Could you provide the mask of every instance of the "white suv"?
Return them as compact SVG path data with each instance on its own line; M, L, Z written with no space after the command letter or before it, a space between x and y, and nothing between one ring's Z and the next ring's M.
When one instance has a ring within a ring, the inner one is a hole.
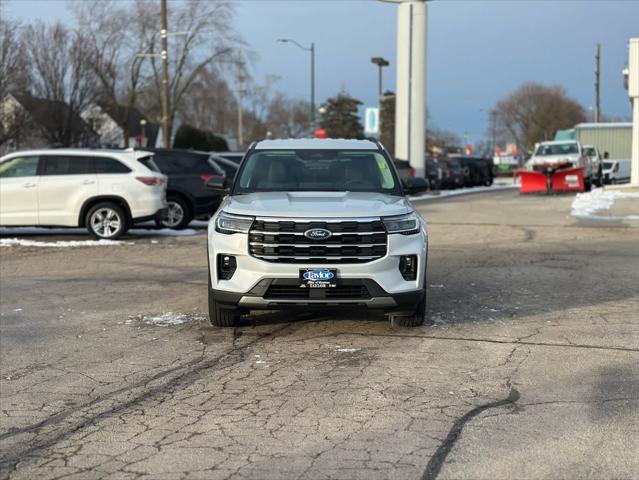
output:
M41 226L86 227L91 235L99 239L116 239L126 232L131 225L144 221L160 218L166 209L166 177L160 173L153 161L153 155L147 152L127 150L49 149L17 152L0 158L0 226Z
M406 198L393 163L379 142L365 140L306 139L302 140L265 140L253 144L247 153L234 179L214 177L207 182L208 188L228 194L210 221L208 229L209 301L209 317L212 324L218 326L236 326L241 313L251 309L295 307L365 307L388 311L394 323L405 326L420 326L426 318L426 275L428 238L426 224Z

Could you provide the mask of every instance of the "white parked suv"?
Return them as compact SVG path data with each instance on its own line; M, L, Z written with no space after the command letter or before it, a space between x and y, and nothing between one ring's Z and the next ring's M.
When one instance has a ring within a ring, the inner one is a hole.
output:
M92 236L99 239L117 239L133 224L158 218L166 211L166 176L160 173L153 161L153 155L147 152L127 150L55 149L16 152L0 158L0 226L86 227Z
M241 314L253 309L296 307L365 307L387 311L395 324L406 326L422 325L426 316L427 225L407 199L392 161L381 145L375 141L332 139L294 139L290 140L265 140L254 143L247 152L234 179L213 177L207 184L211 189L228 194L210 221L208 229L209 301L209 320L215 326L232 326L237 324Z

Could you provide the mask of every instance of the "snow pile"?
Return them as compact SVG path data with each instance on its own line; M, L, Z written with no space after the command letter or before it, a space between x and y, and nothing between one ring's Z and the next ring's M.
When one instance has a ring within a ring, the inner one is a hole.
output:
M361 350L360 348L338 348L337 347L336 352L345 353L353 353L357 352Z
M51 242L41 241L37 241L15 238L4 238L0 240L0 246L14 246L37 247L53 247L58 248L81 247L108 246L130 245L134 242L129 242L109 240L97 240L75 241L55 241Z
M620 199L639 198L639 193L613 191L609 191L600 188L587 192L577 194L571 206L571 215L578 218L585 219L608 220L639 220L639 215L631 215L620 217L596 215L597 212L611 209L615 202Z
M55 228L33 227L0 227L0 235L35 235L39 234L46 235L87 235L87 230L83 228ZM174 230L167 228L158 229L152 224L144 224L139 226L136 226L128 231L128 234L142 236L190 236L200 234L203 232L193 229Z
M130 235L145 236L191 236L196 235L202 233L201 231L197 231L193 229L174 230L169 228L155 229L134 228L126 232Z
M441 190L435 194L431 192L426 192L422 194L413 196L409 196L409 200L430 200L440 198L458 196L477 193L508 190L518 188L511 179L499 179L491 186L468 187L451 190Z
M138 315L130 318L124 323L131 324L135 321L140 321L147 325L159 326L163 327L181 325L195 320L199 321L200 317L192 315L170 312L166 312L161 314L153 316L146 316Z

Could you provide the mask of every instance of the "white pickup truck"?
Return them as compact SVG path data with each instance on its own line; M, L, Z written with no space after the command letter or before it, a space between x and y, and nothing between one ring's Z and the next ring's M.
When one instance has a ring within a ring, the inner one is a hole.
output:
M550 168L569 168L584 167L584 184L587 191L592 185L601 186L603 183L601 160L597 150L593 146L583 147L580 142L573 140L563 141L552 141L542 142L537 145L534 154L526 163L526 167L530 170L541 171Z

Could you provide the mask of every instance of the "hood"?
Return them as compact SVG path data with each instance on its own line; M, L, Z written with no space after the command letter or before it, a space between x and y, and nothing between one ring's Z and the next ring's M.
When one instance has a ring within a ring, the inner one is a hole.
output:
M580 158L578 154L563 154L559 155L534 156L529 159L527 163L531 165L549 165L565 163L569 162L572 163L578 163Z
M414 210L411 204L403 197L393 196L379 193L363 192L260 192L243 195L227 196L220 209L232 214L255 216L265 216L299 218L335 218L393 216L409 213Z

